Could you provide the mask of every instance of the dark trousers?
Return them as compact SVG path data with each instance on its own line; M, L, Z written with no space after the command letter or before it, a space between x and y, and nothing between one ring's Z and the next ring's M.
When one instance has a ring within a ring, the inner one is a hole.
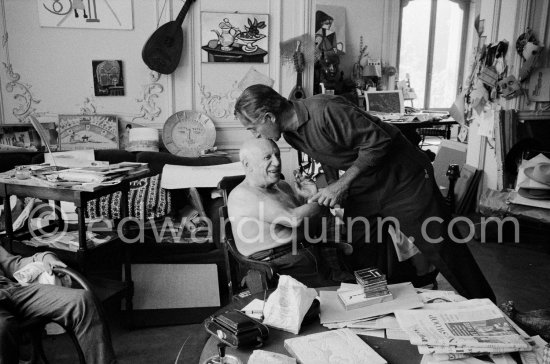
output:
M79 289L74 289L50 285L34 284L24 287L17 286L5 289L5 295L0 302L0 364L19 364L19 335L18 318L26 319L43 317L66 327L74 332L83 351L87 364L112 364L116 362L109 331L102 321L98 313L98 309L90 292Z
M294 278L309 287L318 287L326 283L327 268L320 261L320 257L317 245L308 245L300 243L295 255L292 252L290 244L287 248L283 247L260 252L249 256L253 259L264 260L268 259L276 267L278 275L288 275Z
M390 270L398 267L396 256L387 253L391 249L386 245L391 243L388 238L380 242L377 238L378 218L394 218L398 223L399 228L409 239L414 239L414 243L418 248L460 294L467 298L488 298L495 301L495 296L466 244L451 241L447 230L449 221L451 216L435 181L433 167L425 154L410 145L402 144L406 152L399 153L399 157L388 161L387 166L367 176L361 176L357 179L345 204L346 225L352 219L368 220L368 229L362 221L354 223L351 228L351 241L354 247L354 265L360 264L382 268L389 276L403 273ZM435 217L442 219L427 224L423 233L423 224L427 219ZM442 238L441 243L433 243L429 240ZM416 278L413 273L410 278L411 282Z

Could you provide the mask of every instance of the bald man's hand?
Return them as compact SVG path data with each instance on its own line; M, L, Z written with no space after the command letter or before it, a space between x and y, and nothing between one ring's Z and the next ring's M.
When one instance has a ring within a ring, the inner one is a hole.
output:
M308 199L308 203L315 202L322 206L326 206L332 208L341 203L346 192L346 187L338 181L325 188L320 189L317 193Z

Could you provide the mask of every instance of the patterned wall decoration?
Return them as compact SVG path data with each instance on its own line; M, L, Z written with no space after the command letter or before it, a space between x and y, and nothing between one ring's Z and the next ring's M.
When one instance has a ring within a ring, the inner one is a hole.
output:
M160 78L161 74L154 71L150 71L149 75L150 79L150 83L144 85L141 97L137 98L136 100L140 106L140 114L132 118L132 121L139 119L143 119L147 120L152 121L161 114L162 110L158 106L156 102L160 94L164 92L164 86L158 82Z
M206 90L206 86L199 83L199 87L201 94L201 105L204 112L210 116L219 119L223 119L233 117L234 108L236 100L242 92L238 87L238 81L235 81L232 85L231 89L227 91L224 95L219 95Z
M2 19L2 48L5 55L5 61L2 62L9 82L6 83L5 88L8 93L12 94L18 105L12 109L12 114L17 118L19 122L23 122L28 116L37 110L33 106L41 101L33 96L31 90L31 85L20 82L21 78L20 74L15 72L11 63L9 53L9 45L4 0L0 0L0 8Z

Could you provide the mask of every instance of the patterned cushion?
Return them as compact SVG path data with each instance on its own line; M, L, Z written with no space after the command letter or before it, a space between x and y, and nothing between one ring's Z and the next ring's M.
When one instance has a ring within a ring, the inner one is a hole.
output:
M160 174L155 176L143 178L135 181L130 184L130 189L128 193L128 214L130 217L150 219L151 218L157 218L165 216L171 213L172 205L171 192L160 187ZM94 218L102 216L111 219L116 219L120 218L121 191L87 202L86 217Z

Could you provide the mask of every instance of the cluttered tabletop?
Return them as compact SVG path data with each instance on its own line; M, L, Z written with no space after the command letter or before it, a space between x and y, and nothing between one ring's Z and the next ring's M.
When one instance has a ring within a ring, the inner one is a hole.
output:
M266 295L259 294L236 297L233 302L205 321L205 329L212 334L202 352L200 363L212 363L222 355L230 363L318 363L322 362L416 364L446 363L452 359L454 364L479 363L520 363L542 363L546 342L539 336L530 336L489 299L467 299L451 291L445 291L414 288L411 283L387 284L384 279L357 280L358 284L342 283L340 287L309 288L288 276L281 276L277 288ZM219 330L212 329L213 324L233 311L238 311L247 315L258 325L267 326L269 334L255 342L231 341L232 331L224 329L223 319Z

